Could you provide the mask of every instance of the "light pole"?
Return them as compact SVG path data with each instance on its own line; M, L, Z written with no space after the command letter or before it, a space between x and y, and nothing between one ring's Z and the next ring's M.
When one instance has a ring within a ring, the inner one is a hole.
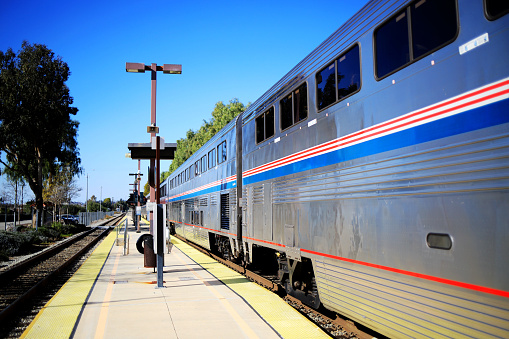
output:
M86 219L85 223L88 227L89 216L88 211L88 172L87 175L87 181L86 198Z
M157 201L158 206L155 206L156 209L162 211L159 200L160 146L160 137L155 135L158 133L158 128L156 124L156 93L157 71L161 71L165 74L182 74L182 65L174 64L165 64L162 66L158 66L154 62L150 65L146 65L142 63L126 63L126 72L144 73L147 69L151 71L151 125L146 129L151 135L151 144L153 139L155 139L156 147L156 157L150 159L150 168L154 169L155 162L157 161L156 176L156 184L150 187L150 203ZM164 254L163 247L163 237L164 233L162 220L158 221L156 230L154 230L153 211L150 211L150 233L154 235L157 240L155 245L157 256L157 288L163 287L163 258ZM161 219L161 212L158 212L158 219Z

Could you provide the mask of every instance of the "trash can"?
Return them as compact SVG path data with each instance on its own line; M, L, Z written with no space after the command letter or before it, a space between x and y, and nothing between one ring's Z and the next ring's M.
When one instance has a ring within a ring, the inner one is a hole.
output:
M156 254L154 253L153 238L152 236L148 236L150 237L145 237L144 242L144 267L147 268L155 268L156 266Z

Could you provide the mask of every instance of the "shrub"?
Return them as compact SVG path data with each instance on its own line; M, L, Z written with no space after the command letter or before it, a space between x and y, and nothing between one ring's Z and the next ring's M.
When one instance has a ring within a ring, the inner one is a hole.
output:
M9 260L9 256L5 253L6 252L0 251L0 261L5 261Z
M84 231L87 227L74 225L64 225L58 221L50 226L41 227L37 230L30 228L18 228L18 232L0 231L0 262L9 256L23 255L34 251L33 245L37 245L42 243L46 243L52 241L56 241L64 237Z
M23 237L22 233L17 233L4 231L0 231L0 251L9 256L16 255L23 242Z
M56 229L52 227L40 227L37 232L42 236L46 238L47 240L42 242L44 242L54 240L56 240L60 238L60 232Z

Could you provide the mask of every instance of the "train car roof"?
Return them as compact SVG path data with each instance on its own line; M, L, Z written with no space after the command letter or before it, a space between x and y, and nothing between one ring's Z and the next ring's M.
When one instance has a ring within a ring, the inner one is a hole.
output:
M310 53L250 106L243 114L243 122L245 123L269 107L283 95L314 73L335 57L348 48L362 36L373 29L377 25L386 19L409 1L407 0L391 0L387 1L379 0L373 0L368 3L353 16L342 25L323 42Z

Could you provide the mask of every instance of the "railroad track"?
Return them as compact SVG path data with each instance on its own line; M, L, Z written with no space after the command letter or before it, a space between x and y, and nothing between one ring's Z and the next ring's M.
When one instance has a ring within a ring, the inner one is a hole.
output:
M333 312L323 309L316 310L305 305L299 300L287 294L282 286L271 280L271 277L266 277L259 274L235 263L224 259L178 235L172 235L196 249L245 276L250 280L281 296L289 305L293 307L322 329L333 338L342 339L363 339L384 338L384 336L368 329L359 327L351 321Z
M39 294L44 290L48 291L61 273L68 271L69 267L92 248L111 231L109 227L115 224L124 216L122 215L105 221L101 226L106 226L106 228L97 227L78 234L49 248L34 255L27 259L12 266L0 273L0 337L4 337L17 322L16 319L30 307L32 301L40 298ZM75 270L66 274L72 276ZM48 301L53 295L47 295Z

